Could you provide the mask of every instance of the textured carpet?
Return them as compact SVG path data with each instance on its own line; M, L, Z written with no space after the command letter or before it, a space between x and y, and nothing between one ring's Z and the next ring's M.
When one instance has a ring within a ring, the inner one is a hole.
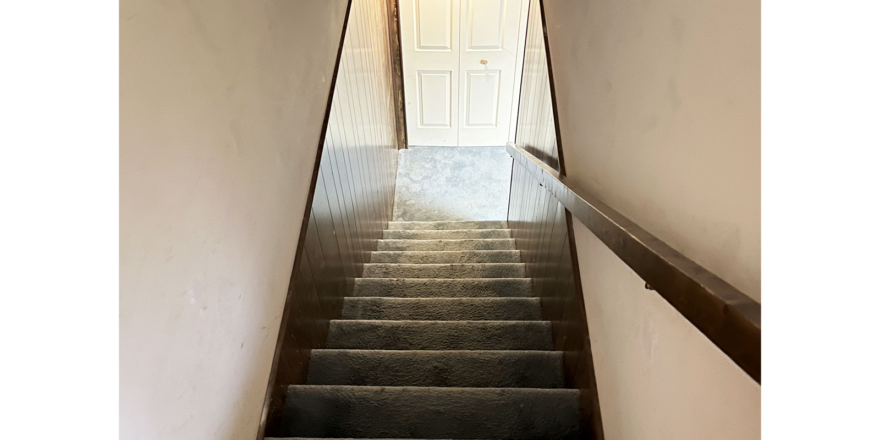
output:
M563 440L583 438L579 389L565 389L563 351L554 351L551 322L542 320L541 299L532 297L531 284L505 221L453 222L392 222L354 285L352 296L344 297L341 318L330 320L325 348L312 350L305 384L288 386L279 433L292 438L460 439Z
M427 221L506 220L508 203L512 160L503 146L495 147L413 147L399 152L398 170L393 218L399 221Z

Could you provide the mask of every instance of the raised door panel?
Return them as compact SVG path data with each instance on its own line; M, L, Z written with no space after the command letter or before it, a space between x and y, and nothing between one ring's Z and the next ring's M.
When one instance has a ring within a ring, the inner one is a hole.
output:
M452 51L453 5L451 0L416 0L414 5L415 9L414 18L416 42L415 50L422 51Z
M419 128L451 128L451 85L452 71L417 71L418 98Z
M463 127L484 127L495 128L498 124L498 104L501 70L481 71L466 71L466 89L465 118Z
M502 50L505 30L505 13L507 9L507 0L472 0L467 11L467 42L465 46L469 51L495 51Z
M459 58L460 0L400 0L400 25L403 60L404 87L408 140L409 145L432 146L458 146L459 107L457 101L459 97Z

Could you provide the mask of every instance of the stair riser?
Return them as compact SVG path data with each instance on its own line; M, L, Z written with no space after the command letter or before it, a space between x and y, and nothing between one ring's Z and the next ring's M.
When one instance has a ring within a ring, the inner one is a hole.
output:
M369 320L425 320L448 321L509 320L541 320L541 309L540 300L536 298L486 298L482 299L468 298L453 299L443 298L355 298L349 297L344 300L342 319Z
M307 383L311 385L350 385L450 387L508 387L531 388L560 388L564 386L562 352L528 351L396 351L374 350L312 350Z
M405 252L401 251L383 252L376 251L371 253L370 263L424 264L465 263L521 263L520 251L415 251Z
M392 230L447 230L470 229L508 229L507 222L503 221L468 221L452 222L448 221L428 222L401 222L393 221L388 223L387 229Z
M439 239L502 239L511 238L511 234L509 230L505 229L465 229L463 230L386 230L382 233L384 239L432 240Z
M525 265L521 263L437 264L383 264L364 264L363 278L445 278L449 279L458 278L521 278L525 276Z
M553 350L550 322L544 321L373 321L334 320L330 324L326 347L332 349L426 350Z
M288 390L281 429L283 436L318 437L458 439L487 438L522 440L541 439L575 439L581 434L579 392L575 390L546 390L502 388L491 389L469 388L428 388L406 387L402 388L323 386L290 386Z
M378 241L377 251L456 251L479 250L516 250L514 239L493 239L475 240L471 239L449 240L385 240L383 239Z
M414 298L445 298L468 297L532 297L531 280L527 278L465 279L396 279L360 278L355 280L353 296L358 297L391 297Z

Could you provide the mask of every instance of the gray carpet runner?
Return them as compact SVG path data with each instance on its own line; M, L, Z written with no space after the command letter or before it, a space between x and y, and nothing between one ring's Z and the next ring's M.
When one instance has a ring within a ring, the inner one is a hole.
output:
M356 279L353 295L344 299L341 319L331 321L326 349L312 350L306 385L289 386L280 428L281 435L294 438L448 439L582 439L579 390L564 388L562 352L553 351L551 323L541 320L541 301L531 296L530 282L505 222L390 222L368 264L364 265L363 278Z

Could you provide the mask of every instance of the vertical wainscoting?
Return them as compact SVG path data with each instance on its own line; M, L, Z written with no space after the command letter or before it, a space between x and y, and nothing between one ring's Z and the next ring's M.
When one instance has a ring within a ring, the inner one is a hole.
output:
M553 109L550 75L543 29L541 0L531 0L526 35L521 92L516 134L516 144L549 165L559 170L560 166L555 119Z
M350 4L332 100L310 207L294 266L280 331L259 438L275 435L288 384L304 384L311 350L325 346L330 319L340 317L343 297L352 292L354 279L362 274L363 267L391 217L397 161L398 130L393 99L393 46L391 40L389 6L393 1L353 0Z
M583 297L581 288L573 237L571 230L571 215L559 201L537 181L523 165L514 161L511 184L508 223L526 266L527 276L532 278L532 288L535 296L542 299L543 319L551 321L555 348L564 352L564 363L566 386L580 389L582 393L582 409L590 438L603 439L598 399L595 393L595 380Z
M566 386L581 389L584 418L591 438L604 439L591 352L589 336L571 225L571 215L559 201L537 181L523 165L514 161L511 184L508 220L517 247L521 252L528 276L533 278L533 293L542 299L544 318L552 322L554 343L557 349L565 352L564 359ZM564 164L558 140L553 98L551 72L546 50L542 5L540 0L531 0L526 39L526 49L517 128L516 143L550 166L564 173Z

